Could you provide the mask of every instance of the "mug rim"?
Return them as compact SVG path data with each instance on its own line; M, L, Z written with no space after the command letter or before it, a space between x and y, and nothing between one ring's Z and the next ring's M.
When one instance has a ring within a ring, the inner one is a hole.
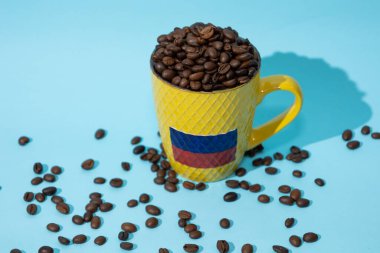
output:
M196 91L179 87L163 79L155 70L153 66L153 61L151 56L150 61L150 67L152 72L155 77L162 81L165 85L169 85L171 87L175 89L178 89L182 91L190 93L207 94L214 94L228 92L236 90L242 88L250 83L254 79L259 75L261 67L261 58L260 54L255 46L253 46L258 55L258 67L256 73L245 83L232 88L220 90L208 91ZM153 55L153 54L154 53L150 54Z

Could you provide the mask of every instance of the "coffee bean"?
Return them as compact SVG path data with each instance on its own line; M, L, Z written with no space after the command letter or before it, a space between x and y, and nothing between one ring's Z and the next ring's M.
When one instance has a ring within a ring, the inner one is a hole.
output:
M371 130L369 126L366 125L361 128L361 132L363 135L367 135L370 134Z
M253 246L250 244L244 244L242 247L241 252L244 253L253 253Z
M256 193L261 191L261 185L259 184L254 184L249 187L249 191L252 192Z
M309 233L305 233L303 236L303 241L308 243L312 243L317 241L318 239L318 235L312 232L307 232Z
M285 223L285 227L289 228L293 227L295 220L294 218L288 218L286 219L284 225Z
M121 166L124 171L129 171L131 167L131 164L128 162L121 162Z
M81 167L85 170L90 170L94 168L95 162L93 159L89 159L85 160L83 163L82 161Z
M358 141L349 141L346 145L348 149L354 150L355 149L359 148L360 146L360 142Z
M89 197L91 200L98 199L102 197L102 194L98 192L94 192L90 194Z
M374 139L380 139L380 132L375 132L371 134L371 137Z
M43 246L39 248L38 253L54 253L53 247L52 249L50 246Z
M302 171L298 170L293 170L292 174L294 177L301 178L303 175Z
M219 252L220 253L228 253L230 248L229 249L229 245L227 241L223 240L219 240L218 239L217 244L216 246Z
M72 240L74 244L82 244L86 242L87 242L87 236L83 234L79 234L79 235L74 236Z
M13 249L9 252L12 253L22 253L22 251L18 249Z
M158 226L158 219L154 217L151 217L147 219L145 223L146 227L150 228L154 228Z
M43 178L39 177L36 177L32 179L31 182L32 185L38 185L43 182Z
M265 170L266 173L270 175L274 175L277 174L278 170L277 168L273 167L267 167Z
M46 225L47 230L48 230L52 232L59 232L60 230L60 226L58 224L54 223L50 223Z
M52 196L51 201L56 204L63 202L64 202L64 199L62 197L58 196Z
M123 182L124 183L122 179L118 178L114 178L110 180L110 185L115 188L119 188L123 186Z
M290 236L289 241L292 246L296 247L300 247L302 242L300 237L295 235L291 235L293 236Z
M94 203L88 203L85 207L85 209L87 212L94 213L98 210L99 205Z
M247 181L243 180L239 182L240 189L241 188L245 190L248 190L249 188L249 183Z
M226 218L222 218L224 219L221 219L219 223L222 228L226 229L230 228L230 220Z
M107 240L107 238L103 236L99 236L94 239L94 243L99 246L101 246L105 244Z
M353 135L352 131L348 129L347 128L344 132L343 130L342 137L342 138L344 141L348 141L352 139Z
M195 184L189 181L184 181L183 183L183 187L189 190L194 190L195 188Z
M28 214L33 215L35 215L37 213L38 207L34 204L30 204L26 207L28 208L26 209Z
M159 251L159 253L169 253L169 250L165 248L160 248Z
M267 156L263 158L262 163L262 164L266 166L270 166L272 164L273 160L270 156Z
M154 178L154 183L158 184L156 185L161 185L165 184L166 180L164 177L158 176Z
M37 174L42 174L43 170L43 166L40 162L36 162L33 166L33 171Z
M128 251L133 249L133 247L134 247L132 243L128 242L123 242L121 243L120 244L120 248L124 250L128 250Z
M304 150L302 150L301 153L300 152L302 158L305 159L309 158L310 155L308 151Z
M301 195L301 191L298 189L293 189L290 194L290 196L293 200L298 201L296 200L300 199Z
M118 239L121 241L125 241L128 240L129 236L129 233L124 231L120 231L118 235Z
M310 202L309 200L304 198L301 198L296 201L297 206L301 208L308 207L310 203Z
M166 70L163 70L161 74L163 79L168 80L166 81L170 81L176 76L176 72L174 70L168 69L164 69Z
M278 152L276 152L273 156L275 160L283 160L283 154L282 154Z
M292 206L294 203L294 201L291 197L287 196L281 196L279 199L280 203L284 204L285 205Z
M268 203L270 202L270 198L269 196L265 194L262 194L258 196L258 201L262 203Z
M282 246L278 245L275 245L272 247L274 252L279 253L289 253L289 250L286 248Z
M178 222L178 226L182 228L183 228L187 225L187 221L184 219L179 219Z
M25 202L29 202L33 201L34 197L34 193L30 192L25 192L23 198Z
M197 230L197 226L193 224L188 224L184 227L184 231L187 233L190 233Z
M188 211L184 210L182 210L178 212L178 217L181 219L186 220L190 220L192 218L192 214Z
M24 146L30 142L30 138L26 136L21 136L18 140L18 142L20 146Z
M42 193L47 196L51 196L55 194L57 192L57 188L52 186L51 187L47 187L42 190Z
M237 200L238 199L238 195L234 192L229 192L225 194L223 198L225 202L232 202Z
M196 183L195 189L199 191L202 191L206 189L206 187L207 187L205 183L201 182L197 184Z
M65 214L69 214L70 212L70 208L66 203L60 202L62 203L58 203L56 206L56 208L60 213Z
M104 138L106 134L106 131L103 129L98 129L95 133L95 138L98 140Z
M127 202L127 206L131 208L136 207L138 205L138 201L134 199L132 199Z
M293 154L298 154L302 151L301 150L299 147L295 146L291 146L290 148L290 152Z
M156 206L152 205L147 205L145 208L145 209L147 213L152 215L157 216L161 214L161 210Z
M150 196L148 194L144 193L139 196L139 201L142 203L149 203L150 199Z
M197 231L193 231L189 233L189 237L192 239L198 239L202 237L202 233L200 231L196 230Z
M83 216L83 217L84 222L90 222L91 221L93 217L93 213L91 212L86 212Z
M101 220L99 216L93 216L92 221L91 219L91 224L90 224L92 229L99 229L101 225Z
M105 203L100 204L99 209L101 212L108 212L112 210L113 208L113 204L108 202L103 202Z
M239 168L235 171L235 175L239 177L242 177L247 174L245 173L247 172L245 168Z
M41 193L37 193L35 196L35 199L39 202L41 203L45 201L46 199L45 195Z
M126 222L127 223L123 223L121 226L121 229L129 233L133 233L137 231L137 230L136 226L132 223Z
M198 252L199 248L199 246L195 244L185 244L183 247L184 251L188 252L189 253L194 253Z
M94 178L93 182L96 184L104 184L106 181L106 179L102 177L98 177Z
M291 187L287 185L282 185L280 186L279 186L278 190L280 191L278 192L285 193L290 193L291 191Z
M136 136L132 138L131 143L133 145L139 144L141 142L142 138L138 136Z
M239 188L240 186L239 181L237 180L229 180L225 181L225 182L227 186L227 187L232 188Z
M166 191L167 190L169 192L176 192L178 190L176 185L172 183L168 182L166 182L164 187Z
M58 240L62 245L69 245L71 243L69 239L65 237L61 236L60 237L59 235Z
M54 166L51 168L51 172L56 175L58 175L62 173L62 168L59 166Z
M79 215L75 215L72 217L72 221L74 224L81 225L84 223L84 219L80 216ZM92 220L92 217L91 218Z
M321 187L325 185L325 181L324 180L320 178L316 178L314 181L316 185L317 184L318 186L322 186Z
M56 177L52 174L47 173L47 175L46 173L43 177L44 181L49 182L54 182L56 181Z

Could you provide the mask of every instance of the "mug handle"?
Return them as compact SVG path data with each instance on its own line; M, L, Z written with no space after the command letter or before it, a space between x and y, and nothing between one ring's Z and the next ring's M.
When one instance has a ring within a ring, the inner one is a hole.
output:
M271 120L267 122L256 128L252 128L250 136L249 135L248 150L258 145L268 138L275 134L291 122L297 115L300 111L303 102L303 98L301 89L297 82L292 77L284 75L272 75L274 76L265 77L260 80L259 87L259 93L257 101L257 105L260 104L264 97L269 94L275 91L282 90L291 92L295 97L294 103L285 111Z

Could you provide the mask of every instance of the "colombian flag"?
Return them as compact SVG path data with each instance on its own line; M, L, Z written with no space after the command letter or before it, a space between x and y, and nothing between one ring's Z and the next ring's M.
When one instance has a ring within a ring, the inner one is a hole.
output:
M228 132L223 134L204 136L194 135L182 132L170 127L170 133L174 159L178 162L191 167L200 168L215 168L229 163L235 160L235 156L237 143L237 129Z

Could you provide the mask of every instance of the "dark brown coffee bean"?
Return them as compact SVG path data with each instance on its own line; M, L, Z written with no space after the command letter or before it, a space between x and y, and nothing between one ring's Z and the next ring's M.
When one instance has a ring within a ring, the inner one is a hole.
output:
M30 142L30 138L26 136L21 136L18 140L18 142L20 146L24 146L28 144Z
M168 182L166 182L164 187L166 191L167 190L169 192L176 192L178 190L176 185L172 183Z
M282 185L280 186L279 186L278 190L280 191L278 192L285 193L290 193L291 191L291 187L287 185Z
M45 195L41 193L37 193L35 196L35 199L39 202L41 203L45 201L46 199Z
M237 200L238 199L238 195L234 192L229 192L225 194L223 198L225 202L232 202Z
M294 201L291 197L287 196L282 196L279 198L279 202L285 205L292 206L294 203Z
M370 134L371 130L369 126L366 125L361 128L361 132L363 135L367 135Z
M74 244L82 244L86 242L87 242L87 236L83 234L79 234L79 235L74 236L72 240Z
M282 246L278 245L275 245L272 247L274 252L279 253L289 253L289 250L286 248Z
M103 202L103 200L99 198L94 198L96 199L92 199L91 198L90 203L96 205L96 207L99 207Z
M91 221L93 217L93 213L91 212L86 212L83 216L83 217L84 222L90 222Z
M128 162L121 162L121 166L123 170L128 171L130 170L131 166L132 165Z
M228 63L223 63L225 64L221 64L218 69L218 73L222 75L225 75L228 71L229 73L229 71L231 67ZM229 56L226 53L227 57ZM222 53L221 56L222 58Z
M242 247L241 252L244 253L253 253L253 246L250 244L244 244Z
M273 160L270 156L267 156L263 158L262 164L266 166L270 166L271 165Z
M160 62L158 62L154 64L154 67L155 69L158 73L162 73L165 68L166 68L164 64Z
M147 219L145 223L145 224L147 228L153 228L157 227L159 222L158 223L158 219L154 217L151 217Z
M267 167L265 170L266 173L270 175L274 175L277 174L278 170L277 168L273 167Z
M91 213L95 213L98 209L99 205L94 203L88 203L85 208L86 211Z
M195 188L195 184L189 181L184 181L183 183L183 187L189 190L194 190Z
M303 175L302 171L298 170L293 170L292 174L294 177L301 178Z
M61 202L62 203L58 203L56 206L57 211L58 211L63 214L67 214L66 215L70 213L70 207L65 203Z
M68 245L72 242L67 238L62 236L58 236L58 241L63 245Z
M74 215L72 218L72 222L77 225L82 225L84 223L84 219L80 216L78 215ZM92 220L92 217L91 218Z
M301 198L296 201L297 206L301 208L308 207L310 205L310 201L309 200L304 198Z
M262 158L258 158L254 160L253 159L252 164L253 166L258 167L262 165L263 163L263 159Z
M322 186L321 187L325 185L325 181L324 180L320 178L316 178L314 181L316 185L317 184L318 186Z
M51 168L51 172L56 175L58 175L62 173L62 168L59 166L54 166Z
M230 228L230 220L226 218L222 218L224 219L221 219L219 223L222 228L226 229Z
M138 145L134 147L133 152L133 153L137 155L143 153L145 150L145 146L141 145Z
M178 217L181 219L185 220L189 220L193 217L192 216L190 212L185 210L182 210L178 212Z
M188 224L184 227L184 231L187 233L190 233L197 230L197 226L193 224Z
M159 253L169 253L169 250L165 248L160 248L159 251Z
M129 236L129 233L124 231L120 231L118 235L118 239L121 241L125 241L128 240Z
M309 233L305 233L303 236L303 241L308 243L312 243L317 241L318 239L318 235L312 232L307 232Z
M283 154L282 154L278 152L276 152L273 156L275 160L283 160Z
M29 202L33 201L34 197L34 193L30 192L25 192L23 198L25 202Z
M55 204L57 204L65 201L64 200L62 197L58 196L52 196L51 201Z
M162 62L164 65L169 66L174 65L175 63L175 62L174 58L173 58L169 56L165 56L164 58L163 56Z
M54 253L54 249L49 246L43 246L39 248L38 253Z
M9 252L12 253L22 253L22 251L18 249L13 249Z
M360 146L360 142L358 141L349 141L346 145L348 149L354 150L355 149L359 148Z
M301 195L301 191L298 189L293 189L290 194L290 196L293 200L298 201L296 200L300 199Z
M123 186L123 182L124 183L122 179L118 178L114 178L110 180L110 185L115 188L119 188Z
M93 216L92 221L91 219L91 224L90 224L92 229L99 229L101 225L101 220L99 216Z
M124 242L120 243L120 248L124 250L128 250L129 251L133 249L134 245L132 243L128 242Z
M220 253L228 253L230 248L228 242L224 240L218 240L216 246L219 252Z
M205 67L203 68L207 71L211 71L216 69L217 68L217 64L211 61L206 61L208 62L205 62L203 66Z
M82 161L81 167L85 170L90 170L94 168L95 162L93 159L89 159L85 160L83 163Z
M127 206L131 208L136 207L138 205L138 201L134 199L132 199L127 202Z
M37 162L33 165L33 169L34 173L38 174L42 174L43 170L43 166L42 163L38 162Z
M301 246L301 244L302 242L300 237L295 235L291 235L293 236L290 236L289 241L292 246L297 247Z
M309 156L310 156L308 151L304 150L302 150L301 153L300 152L302 158L305 159L309 158Z
M106 134L106 131L103 129L98 129L95 133L95 138L98 140L104 138Z
M158 185L162 185L165 184L166 180L164 177L161 177L159 176L154 178L154 183Z
M170 163L167 161L166 160L162 160L161 163L161 167L165 170L169 170L171 167Z
M184 219L179 219L178 222L178 226L182 228L183 228L187 225L187 221Z
M374 139L380 139L380 132L375 132L371 134L371 137Z
M195 244L185 244L183 247L184 251L188 252L189 253L194 253L198 252L199 248L199 246Z
M99 209L101 212L108 212L112 210L113 208L113 204L108 202L103 202L105 203L100 204Z
M242 177L247 174L245 173L247 172L245 168L239 168L235 171L235 175L239 177Z
M38 209L37 205L33 204L29 204L26 209L28 214L33 215L35 215L37 213Z
M235 189L233 188L238 188L240 187L239 182L238 180L229 180L225 181L225 182L227 186L227 187L231 188Z
M166 70L163 70L161 74L163 79L164 79L168 81L170 81L175 77L176 73L174 70L168 69L164 69Z
M202 191L206 189L206 187L207 187L205 183L201 182L197 184L196 183L195 189L199 191Z
M294 154L298 154L302 151L301 150L299 147L295 146L291 146L290 149L291 153Z
M55 194L57 192L57 188L52 186L51 187L47 187L42 190L42 193L47 196L51 196Z
M270 202L270 198L269 196L265 194L262 194L258 196L258 201L262 203L268 203Z
M43 177L44 181L49 182L54 182L56 181L56 177L52 174L47 173L47 175L46 173Z
M131 143L133 145L139 144L141 142L142 138L140 136L136 136L132 138Z
M248 190L249 188L250 187L248 182L244 180L243 180L241 181L240 181L239 185L241 189Z
M144 193L139 196L139 201L142 203L148 203L150 200L150 196L148 194Z
M254 184L249 187L249 191L252 192L256 193L261 191L261 185L259 184Z
M94 243L99 246L101 246L105 244L107 240L105 236L99 236L94 239Z
M197 230L189 233L189 237L192 239L198 239L202 237L202 232L201 232Z
M285 227L289 228L293 227L295 220L294 218L288 218L286 219L284 225L285 223Z
M96 184L104 184L106 181L106 179L102 177L98 177L94 178L93 182Z
M38 185L43 182L43 178L39 177L36 177L32 179L31 182L32 185Z
M48 230L52 232L59 232L60 230L60 226L58 224L54 223L50 223L46 225L47 230Z
M161 210L156 206L152 205L147 205L145 208L145 209L147 213L152 215L157 216L161 214Z
M353 135L352 131L348 129L346 130L342 133L342 138L344 141L348 141L352 139Z
M132 223L127 222L125 224L124 222L121 226L121 229L124 230L124 231L129 233L133 233L137 231L137 227Z

